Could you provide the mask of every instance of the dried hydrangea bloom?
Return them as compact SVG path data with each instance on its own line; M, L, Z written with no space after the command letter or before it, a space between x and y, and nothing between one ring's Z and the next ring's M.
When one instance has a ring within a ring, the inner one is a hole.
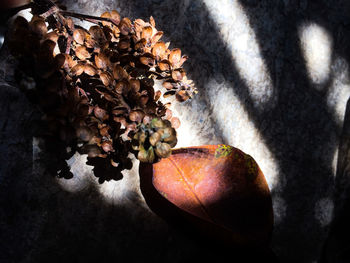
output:
M169 103L164 104L161 98L173 96L180 102L190 99L196 92L193 82L187 79L186 73L182 66L187 59L178 48L169 49L169 44L162 41L163 32L157 29L153 17L148 21L137 19L133 21L114 10L105 12L99 17L76 14L60 10L57 6L52 6L49 11L42 13L43 7L33 9L34 16L30 22L19 16L14 22L9 45L12 52L21 62L21 70L35 79L37 101L44 110L46 119L50 124L50 134L59 138L66 143L77 143L80 151L94 158L107 158L112 166L120 168L126 162L125 157L131 151L141 162L154 162L171 154L171 150L177 143L176 130L180 125L180 120L172 114ZM73 16L96 23L88 29L75 25L69 16ZM164 87L156 92L153 87L156 79L162 81Z

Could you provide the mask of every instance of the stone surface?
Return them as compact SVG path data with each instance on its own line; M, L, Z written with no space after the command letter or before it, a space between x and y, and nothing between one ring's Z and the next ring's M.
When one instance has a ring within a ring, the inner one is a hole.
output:
M179 146L223 143L232 145L251 155L258 163L266 177L272 194L275 217L275 226L271 247L281 262L316 262L323 256L330 262L347 262L332 260L332 255L349 247L338 238L345 223L336 224L326 247L326 252L322 252L334 214L340 223L344 220L343 212L347 203L349 179L346 172L336 172L338 148L347 101L350 93L349 62L350 13L349 0L298 1L235 1L231 0L211 1L105 0L101 1L79 0L74 2L66 0L67 9L97 15L108 9L117 9L123 16L147 18L152 15L172 47L180 47L190 58L186 67L189 75L196 83L200 92L195 99L175 108L182 122L179 132ZM33 134L32 122L40 115L12 83L12 61L2 49L0 72L1 83L0 98L0 262L17 262L66 261L73 258L76 262L104 261L108 259L127 258L131 261L141 261L146 258L163 262L179 262L193 258L201 248L197 243L170 227L147 208L138 188L137 164L119 180L99 184L88 166L84 166L84 157L75 156L70 162L75 173L74 179L59 179L49 176L50 156L42 157ZM346 150L341 148L341 167L347 167Z

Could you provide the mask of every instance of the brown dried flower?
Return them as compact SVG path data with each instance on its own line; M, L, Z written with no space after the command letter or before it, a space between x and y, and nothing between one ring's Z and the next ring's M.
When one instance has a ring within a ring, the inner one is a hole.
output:
M65 142L79 141L81 151L88 154L90 158L107 158L112 167L123 169L128 167L125 157L128 152L133 152L141 162L153 162L160 158L168 157L171 153L171 148L177 144L176 130L180 125L180 121L169 108L171 103L163 104L162 97L174 96L179 101L187 101L197 92L192 81L188 80L182 65L187 59L178 48L169 49L170 44L160 40L164 33L157 30L153 16L148 22L141 19L133 21L126 17L122 18L116 10L103 13L100 18L65 12L57 8L48 18L35 13L30 23L20 16L14 22L11 37L9 43L11 51L26 65L31 63L35 65L35 80L38 102L45 112L47 120L50 120L50 132ZM95 24L87 30L75 25L69 16L87 19ZM154 79L162 80L163 89L154 91ZM23 67L28 75L33 69Z

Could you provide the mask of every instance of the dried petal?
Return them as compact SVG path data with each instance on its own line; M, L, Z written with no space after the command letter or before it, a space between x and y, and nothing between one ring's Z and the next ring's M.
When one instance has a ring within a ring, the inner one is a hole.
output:
M184 90L181 90L176 93L176 98L179 102L183 102L189 99L190 97L188 93Z
M155 21L153 17L154 16L150 16L150 25L151 23L152 27L155 27Z
M139 101L142 106L146 105L147 104L149 99L148 95L143 95L141 96Z
M183 75L181 71L182 70L173 70L171 75L172 75L173 80L176 81L181 81L183 79Z
M170 119L171 124L174 129L178 129L180 127L181 123L179 119L180 118L174 117Z
M182 56L179 63L178 62L178 67L181 67L183 64L188 58L189 57L185 55L183 56Z
M127 92L129 90L128 85L129 84L125 81L118 81L116 84L115 90L118 94L122 94Z
M96 45L96 41L94 39L91 35L87 33L85 36L85 46L88 48L92 48Z
M47 27L44 19L35 19L35 20L30 22L29 24L32 31L33 32L40 38L42 38L46 35L47 31Z
M150 146L147 152L147 160L149 163L153 163L155 158L154 150L152 146Z
M132 24L130 20L131 19L124 17L126 18L123 18L119 24L120 33L123 35L127 35L132 32Z
M103 13L102 13L100 17L105 18L111 18L111 13L107 11ZM110 22L102 21L103 26L110 26L111 24Z
M108 115L106 111L98 106L95 106L94 110L94 114L98 119L103 120L107 119L108 117Z
M127 111L127 109L123 107L121 107L114 109L112 112L112 114L117 116L120 115L124 115Z
M129 79L130 88L134 93L139 92L140 88L140 81L136 79L131 79L130 81Z
M151 126L154 130L155 129L165 128L166 126L165 127L165 122L158 118L153 118L151 122Z
M158 42L163 35L163 33L164 32L160 31L155 34L154 35L151 40L151 43L154 44Z
M84 73L85 73L90 76L93 76L97 74L97 70L93 65L87 64L85 65L84 66Z
M135 44L135 50L141 52L142 52L145 47L147 43L146 39L142 38L144 39L142 39Z
M163 82L162 86L168 90L170 90L174 88L173 83L167 82Z
M118 167L119 165L119 163L115 162L111 157L110 162L113 167Z
M86 33L83 29L79 28L78 28L74 30L73 34L73 38L75 42L81 45L85 44L84 43Z
M99 131L101 136L105 137L109 136L109 131L110 127L108 126L104 126L106 127L102 127Z
M163 95L164 98L167 98L174 95L176 92L175 90L172 90L165 92Z
M154 58L147 55L146 56L142 56L140 57L140 61L141 63L150 67L153 67L155 63L155 59Z
M48 39L56 43L57 43L59 37L57 33L54 31L47 33L45 37L45 39Z
M116 24L119 24L121 19L121 17L118 11L114 10L113 10L111 12L110 11L111 17Z
M92 132L90 128L86 126L81 126L83 127L79 127L76 131L76 134L77 138L83 141L87 142L91 140L93 136Z
M54 64L56 69L57 69L61 68L64 64L66 59L65 55L60 53L61 54L56 55L54 59Z
M153 32L153 30L151 26L148 26L144 27L141 34L141 38L143 38L147 40L145 41L149 41L152 36Z
M110 62L108 57L103 53L98 53L100 54L96 54L94 60L95 60L95 64L97 68L104 70L105 70L110 66Z
M100 26L92 26L91 28L90 26L89 32L94 40L100 44L102 44L106 42L107 40L105 35L103 31Z
M128 78L128 74L120 65L116 64L113 69L113 77L117 80L127 79Z
M77 57L81 60L85 60L89 58L90 58L91 55L90 54L86 48L85 46L79 46L75 49L75 53Z
M166 109L165 116L166 119L169 120L172 118L172 111L170 109Z
M113 79L112 75L108 72L101 72L103 73L99 73L101 74L99 75L102 82L105 86L110 86L112 84L113 80Z
M158 101L158 100L161 96L162 92L161 94L161 91L157 90L159 91L155 92L155 94L154 101Z
M171 51L169 55L169 60L172 65L176 68L176 65L180 62L181 58L181 50L177 48L176 48L172 50Z
M109 153L107 152L114 152L113 145L111 141L104 141L102 144L102 148L105 152Z
M147 152L142 146L142 148L140 147L137 157L139 161L144 162L148 162L147 153Z
M159 62L158 65L160 70L163 71L169 71L171 68L171 63L167 60L163 60Z
M72 59L72 57L68 54L64 54L65 58L65 61L63 66L67 69L73 68L76 64L77 65L78 62Z
M78 76L82 74L84 71L85 65L81 63L78 63L78 64L74 66L71 70L71 72L74 76Z
M138 123L142 122L142 120L145 115L143 111L139 110L135 110L131 111L129 115L129 119L134 122L138 122Z
M113 120L118 123L122 124L122 126L126 127L127 125L126 119L124 117L116 116L112 118L114 119Z
M152 53L154 56L162 58L165 54L166 49L165 44L164 42L158 42L153 46Z
M124 40L120 40L117 46L118 49L121 50L126 50L130 48L130 40L128 39L122 39Z

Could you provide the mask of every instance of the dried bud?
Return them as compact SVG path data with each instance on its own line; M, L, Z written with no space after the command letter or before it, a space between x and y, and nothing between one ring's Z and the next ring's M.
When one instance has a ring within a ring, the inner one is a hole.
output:
M149 141L152 146L155 146L161 139L161 135L157 132L155 132L150 136Z
M171 154L171 148L169 144L168 143L164 143L158 142L156 146L156 150L155 151L157 155L158 156L162 158L166 158L170 156Z

